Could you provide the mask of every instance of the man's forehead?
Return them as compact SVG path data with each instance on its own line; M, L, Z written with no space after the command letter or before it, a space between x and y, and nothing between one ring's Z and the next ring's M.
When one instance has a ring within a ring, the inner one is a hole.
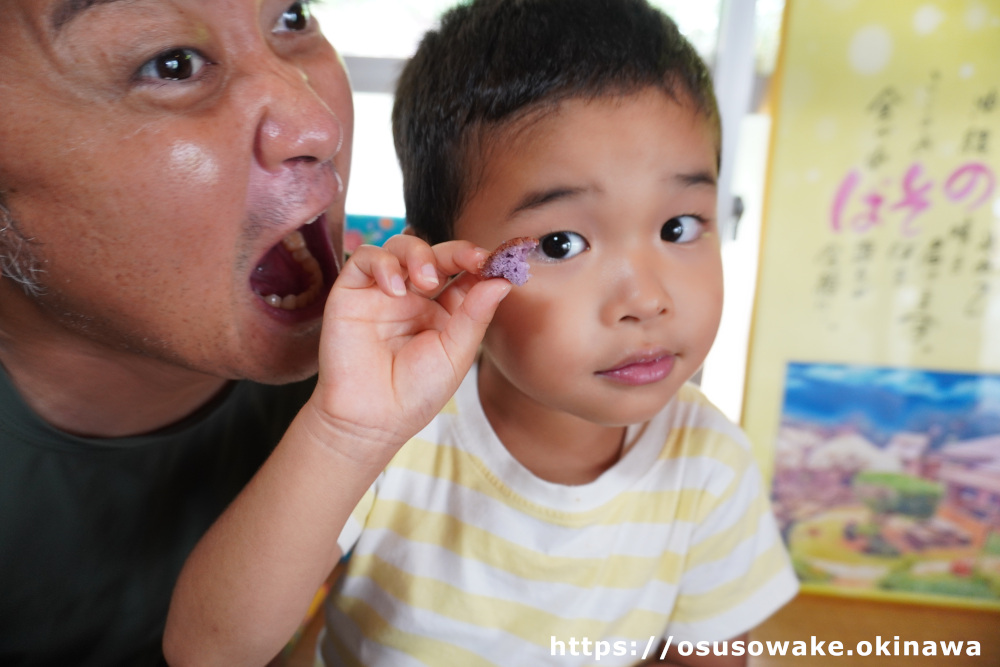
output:
M134 0L0 0L0 27L15 27L10 24L18 24L22 26L35 26L32 30L58 34L70 23L93 8L102 5L131 2Z
M77 17L91 8L98 5L114 3L115 2L125 2L129 0L56 0L53 4L50 15L52 28L57 31Z

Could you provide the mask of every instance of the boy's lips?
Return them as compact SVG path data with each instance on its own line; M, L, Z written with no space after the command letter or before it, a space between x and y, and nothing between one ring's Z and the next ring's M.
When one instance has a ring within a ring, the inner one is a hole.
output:
M338 266L326 226L326 216L322 213L288 234L259 260L250 277L250 288L269 308L278 311L312 311L314 304L322 302L338 274Z
M649 384L660 381L669 375L674 365L675 355L665 351L655 351L631 355L611 368L597 372L596 375L625 385L636 386Z

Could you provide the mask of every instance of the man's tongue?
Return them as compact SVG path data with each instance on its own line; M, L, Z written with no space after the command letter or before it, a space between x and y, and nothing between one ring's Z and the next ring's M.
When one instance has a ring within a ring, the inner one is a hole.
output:
M323 287L323 274L319 263L309 250L301 231L292 232L264 256L251 276L251 288L271 306L291 310L302 308L315 301Z

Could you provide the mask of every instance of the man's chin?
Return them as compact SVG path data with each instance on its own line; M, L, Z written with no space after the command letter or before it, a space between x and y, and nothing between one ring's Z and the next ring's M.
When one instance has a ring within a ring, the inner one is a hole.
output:
M313 342L297 342L292 349L287 349L282 353L271 353L266 360L252 368L245 368L239 379L248 379L262 384L279 385L301 381L316 374L318 369L318 340Z

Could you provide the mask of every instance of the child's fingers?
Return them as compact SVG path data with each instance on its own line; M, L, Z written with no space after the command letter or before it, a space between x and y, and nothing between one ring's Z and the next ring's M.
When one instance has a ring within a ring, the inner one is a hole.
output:
M405 272L398 258L393 254L375 246L363 245L355 250L337 280L337 286L350 289L362 289L370 287L374 281L385 294L392 296L402 296L407 293Z
M417 292L432 295L439 290L447 277L467 271L475 273L488 252L465 241L451 241L432 246L420 239L407 235L398 235L390 238L382 247L363 245L355 250L337 281L340 286L350 289L367 288L374 282L386 295L401 296L407 293L407 279Z
M483 281L479 276L469 273L464 273L448 283L444 290L435 297L436 302L444 308L447 313L454 314L461 306L471 288ZM489 281L497 280L496 281L510 285L507 280L499 279L489 279Z
M452 276L464 271L478 275L480 265L489 256L490 251L478 247L468 241L451 241L431 246L440 267L447 275Z
M433 292L439 288L447 278L465 271L476 273L479 265L488 254L488 251L481 249L466 241L450 241L431 246L419 238L409 235L397 235L387 240L383 247L396 256L407 270L410 281L421 292Z
M383 247L388 252L394 255L405 269L412 285L418 290L424 292L433 292L440 287L443 275L439 272L438 261L432 249L425 241L409 235L396 235L387 240Z
M512 285L504 280L490 280L474 283L468 290L461 302L453 312L443 332L442 342L448 355L453 361L456 368L467 370L471 365L480 344L499 304L511 290Z

